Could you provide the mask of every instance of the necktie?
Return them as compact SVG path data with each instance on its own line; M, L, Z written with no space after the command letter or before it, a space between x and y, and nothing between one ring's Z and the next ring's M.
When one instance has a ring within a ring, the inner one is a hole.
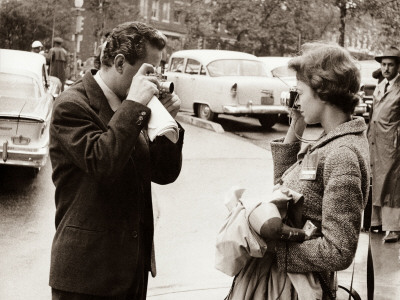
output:
M385 84L384 93L388 92L387 91L389 86L389 82L388 82Z

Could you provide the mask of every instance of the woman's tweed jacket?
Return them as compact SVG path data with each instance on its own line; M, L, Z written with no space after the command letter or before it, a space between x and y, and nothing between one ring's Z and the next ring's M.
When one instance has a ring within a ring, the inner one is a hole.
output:
M285 144L281 140L272 142L271 147L274 164L274 181L303 194L305 199L302 208L302 222L296 226L302 226L306 220L310 220L321 229L322 236L302 243L289 243L279 242L277 246L277 263L280 270L290 272L317 272L324 290L324 299L329 299L329 290L325 287L329 286L333 294L335 293L334 271L342 270L350 266L355 256L361 225L361 215L368 199L369 185L369 160L368 143L365 133L367 127L363 118L356 118L337 127L310 146L310 152L319 151L316 181L300 180L300 175L303 153L299 153L301 144L300 142Z

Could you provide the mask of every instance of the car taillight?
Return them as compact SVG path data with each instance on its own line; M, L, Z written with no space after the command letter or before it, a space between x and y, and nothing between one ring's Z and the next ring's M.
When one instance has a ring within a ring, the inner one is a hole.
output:
M14 137L11 138L13 143L13 144L18 145L28 145L30 142L31 141L30 138L24 137L21 135L20 136Z
M237 93L237 83L235 83L231 88L230 92L232 97L236 97Z

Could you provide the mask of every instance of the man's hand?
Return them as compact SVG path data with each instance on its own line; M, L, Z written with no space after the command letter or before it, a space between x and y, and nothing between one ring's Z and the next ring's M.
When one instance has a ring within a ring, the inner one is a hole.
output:
M174 93L170 94L169 93L165 93L161 95L160 101L166 109L171 115L175 120L175 118L179 110L181 105L181 101L179 97L175 94Z
M158 86L159 84L157 78L154 76L149 76L146 74L154 73L154 69L152 65L144 63L140 68L133 78L127 97L127 100L132 100L140 103L146 106L153 96L158 96L159 91L158 90Z

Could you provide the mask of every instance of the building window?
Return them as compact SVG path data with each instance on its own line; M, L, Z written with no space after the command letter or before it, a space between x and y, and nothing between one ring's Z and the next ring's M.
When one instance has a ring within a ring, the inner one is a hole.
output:
M174 11L174 20L173 18L174 23L180 23L181 15L181 11Z
M158 0L153 0L152 3L152 19L157 20L159 20L159 7L160 1Z
M140 0L140 14L145 17L147 18L148 2L147 0Z
M163 3L163 10L162 14L163 16L162 21L167 22L169 22L170 18L170 4L168 1L167 3Z

